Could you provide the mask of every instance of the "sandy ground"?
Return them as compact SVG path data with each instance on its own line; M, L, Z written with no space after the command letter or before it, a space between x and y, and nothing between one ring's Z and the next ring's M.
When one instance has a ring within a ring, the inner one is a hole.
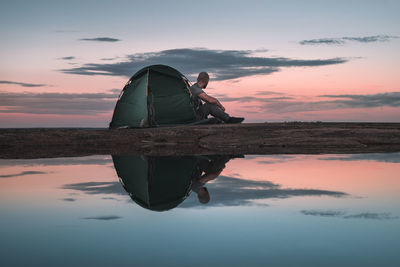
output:
M400 123L321 123L291 122L289 123L268 123L185 126L166 127L137 129L120 129L116 130L98 129L84 129L40 128L18 129L0 129L0 158L6 159L17 158L40 158L81 156L103 154L125 154L123 153L154 155L189 155L212 154L312 154L400 152Z

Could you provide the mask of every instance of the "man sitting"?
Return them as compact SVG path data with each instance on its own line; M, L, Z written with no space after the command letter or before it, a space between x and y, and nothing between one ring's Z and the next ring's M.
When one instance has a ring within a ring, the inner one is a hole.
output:
M242 122L245 118L237 117L232 117L227 114L224 107L217 99L206 94L203 90L207 87L209 80L209 76L207 72L202 72L198 74L197 83L193 84L190 88L191 93L194 104L196 108L196 113L197 111L202 119L206 119L209 114L220 120L226 123L238 123ZM205 101L203 104L201 100Z

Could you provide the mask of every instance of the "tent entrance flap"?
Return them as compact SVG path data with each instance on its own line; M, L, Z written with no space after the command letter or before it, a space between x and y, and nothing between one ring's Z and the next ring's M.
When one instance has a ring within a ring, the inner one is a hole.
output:
M147 90L148 75L143 75L132 81L123 89L123 93L121 97L118 101L115 108L111 125L114 127L142 127L148 124L148 117L147 98L146 94Z

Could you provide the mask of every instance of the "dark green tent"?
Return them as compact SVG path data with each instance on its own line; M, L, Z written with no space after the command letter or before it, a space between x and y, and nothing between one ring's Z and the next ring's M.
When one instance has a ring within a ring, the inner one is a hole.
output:
M139 70L127 83L123 89L118 99L110 125L110 128L130 127L149 127L156 126L192 123L196 121L195 109L192 103L191 98L188 79L182 74L174 68L164 65L152 65Z
M132 156L114 155L112 157L116 171L121 183L132 199L141 206L149 210L160 211L168 210L176 207L188 196L191 186L192 176L195 172L198 165L195 157L165 157L160 156L156 157Z

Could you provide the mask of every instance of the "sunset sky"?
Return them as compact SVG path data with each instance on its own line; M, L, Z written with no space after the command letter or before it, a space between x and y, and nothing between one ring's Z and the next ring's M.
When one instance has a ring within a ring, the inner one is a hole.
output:
M400 1L161 1L10 1L0 1L0 127L108 127L119 92L130 77L141 68L153 64L166 64L179 70L193 82L200 71L207 71L212 75L206 92L220 100L231 115L246 117L246 122L300 121L361 121L400 122Z

